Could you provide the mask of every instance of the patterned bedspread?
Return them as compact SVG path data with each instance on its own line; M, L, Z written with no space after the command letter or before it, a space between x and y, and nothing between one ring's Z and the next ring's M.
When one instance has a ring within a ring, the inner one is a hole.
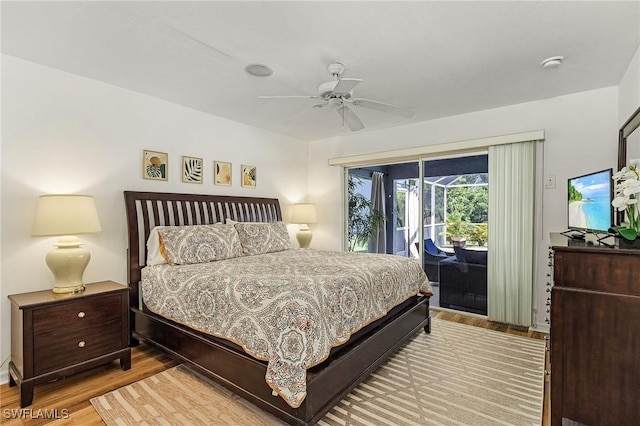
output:
M145 304L152 312L202 331L238 343L249 355L269 362L265 379L269 386L294 408L299 406L306 396L306 370L327 358L331 348L346 342L353 333L384 315L392 308L415 294L432 294L428 280L417 260L391 255L293 249L279 252L240 257L207 263L177 266L161 265L145 267L142 271L142 293Z

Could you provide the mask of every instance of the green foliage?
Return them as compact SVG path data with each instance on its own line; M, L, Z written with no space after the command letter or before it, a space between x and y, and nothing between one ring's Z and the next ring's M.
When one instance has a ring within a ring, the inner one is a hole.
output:
M481 224L471 225L469 232L469 237L470 241L475 241L478 245L483 246L486 242L488 238L488 223L483 223Z
M470 226L469 223L463 220L460 212L454 212L447 216L446 224L446 228L445 235L449 240L453 237L461 237L466 238Z
M358 245L362 245L367 244L369 239L384 225L386 218L382 212L372 209L372 204L368 198L356 192L356 188L362 184L361 180L357 177L349 176L348 181L348 251L354 251Z
M625 226L618 226L613 228L621 236L625 239L631 241L635 240L638 236L638 234L636 230Z
M462 220L473 223L484 223L488 221L488 186L464 187L450 187L447 191L447 216L455 213L460 215Z
M488 238L488 186L460 186L458 187L449 187L447 191L447 211L446 230L445 235L449 240L453 237L460 237L465 238L470 242L474 242L480 245L484 245ZM462 176L455 184L474 183L477 179L476 175Z
M405 213L406 196L406 192L402 191L398 191L396 195L396 227L405 227L405 216L404 211Z
M570 183L569 182L568 192L568 196L569 202L577 201L581 201L583 198L582 194Z

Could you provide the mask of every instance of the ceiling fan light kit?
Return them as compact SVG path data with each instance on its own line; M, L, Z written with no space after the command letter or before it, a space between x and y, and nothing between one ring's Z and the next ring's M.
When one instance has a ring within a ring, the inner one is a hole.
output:
M362 130L365 126L349 105L353 106L366 108L407 118L413 117L414 113L412 109L382 102L364 99L352 99L353 93L353 89L363 80L354 78L340 78L346 67L341 62L330 63L327 68L333 79L329 81L321 83L318 87L318 95L314 96L303 95L301 96L259 96L259 98L303 98L320 99L323 103L312 106L316 108L321 108L328 105L336 110L342 119L343 126L346 124L351 131L355 131Z
M336 77L336 79L344 72L345 68L345 67L342 63L336 62L334 63L329 64L327 68L329 72L330 73Z

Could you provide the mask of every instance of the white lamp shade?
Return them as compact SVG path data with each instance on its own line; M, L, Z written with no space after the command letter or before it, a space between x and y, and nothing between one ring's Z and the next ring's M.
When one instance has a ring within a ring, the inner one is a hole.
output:
M316 209L314 204L306 203L302 203L298 204L294 204L292 207L291 218L291 223L300 224L308 224L317 222L317 218Z
M71 235L87 233L100 232L101 228L93 197L85 195L44 195L39 197L35 219L32 230L32 236L50 236Z

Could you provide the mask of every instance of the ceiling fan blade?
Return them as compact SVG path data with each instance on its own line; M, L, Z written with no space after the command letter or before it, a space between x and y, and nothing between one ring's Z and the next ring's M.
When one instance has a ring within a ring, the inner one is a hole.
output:
M405 107L390 104L371 100L363 99L355 99L350 101L356 106L367 108L379 111L381 112L393 114L408 118L412 117L416 113L412 109Z
M261 95L263 96L258 96L258 98L263 99L280 99L297 98L316 99L320 99L320 97L319 96L299 95L294 95L290 96L284 95L286 96L270 95Z
M344 78L339 80L333 90L333 94L340 96L341 95L345 95L348 93L357 85L363 80L359 79L349 78Z
M336 110L343 120L343 122L348 126L351 131L356 131L361 130L365 127L356 114L351 109L344 105L337 108Z

